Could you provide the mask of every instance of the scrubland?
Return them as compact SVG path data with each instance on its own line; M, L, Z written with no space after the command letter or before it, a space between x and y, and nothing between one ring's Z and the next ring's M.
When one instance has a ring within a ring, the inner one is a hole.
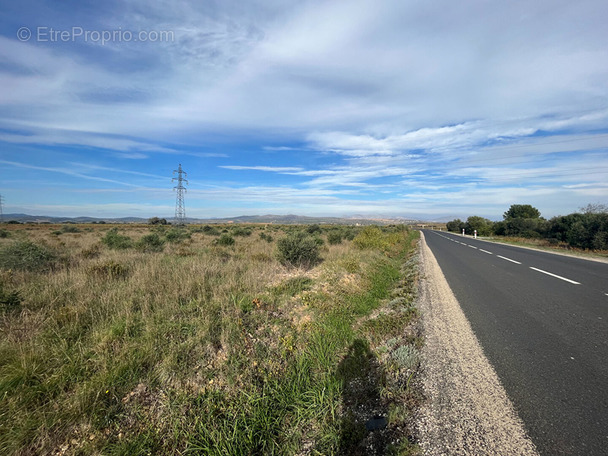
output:
M198 226L92 225L3 225L0 244L0 455L89 455L189 454L230 455L269 454L417 454L414 415L422 398L417 383L421 337L415 303L418 272L417 233L402 226L364 228L329 226Z

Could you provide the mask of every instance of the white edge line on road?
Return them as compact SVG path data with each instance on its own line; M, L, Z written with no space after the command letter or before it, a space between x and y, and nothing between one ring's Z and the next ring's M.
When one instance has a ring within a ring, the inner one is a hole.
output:
M520 264L522 263L515 260L513 260L509 258L499 255L496 256L498 257L505 260L512 262L516 264Z
M573 284L580 284L580 283L570 279L542 270L537 268L531 267L529 268L533 270L534 270L553 277L560 279Z
M482 252L489 254L492 254L492 252L485 250L480 248L479 250Z

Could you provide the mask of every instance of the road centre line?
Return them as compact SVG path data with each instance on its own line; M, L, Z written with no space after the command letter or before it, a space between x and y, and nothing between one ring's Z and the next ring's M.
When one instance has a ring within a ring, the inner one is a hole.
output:
M490 254L494 254L491 252L480 248L479 250L482 252L492 255Z
M512 262L516 264L522 264L522 263L500 255L497 255L497 257L498 257L505 260Z
M545 271L544 270L532 267L529 268L533 270L534 270L553 277L560 279L573 284L580 284L580 283L570 279Z
M477 249L477 247L470 245L468 246L475 249Z

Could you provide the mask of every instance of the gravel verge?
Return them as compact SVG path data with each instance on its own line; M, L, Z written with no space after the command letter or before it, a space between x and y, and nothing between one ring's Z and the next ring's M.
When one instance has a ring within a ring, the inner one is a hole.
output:
M421 232L421 262L422 274L420 286L420 303L425 339L423 354L423 389L428 402L422 408L419 421L420 445L426 455L538 455L536 448L527 435L522 422L503 388L497 375L487 359L468 322L449 286L434 256L428 247Z

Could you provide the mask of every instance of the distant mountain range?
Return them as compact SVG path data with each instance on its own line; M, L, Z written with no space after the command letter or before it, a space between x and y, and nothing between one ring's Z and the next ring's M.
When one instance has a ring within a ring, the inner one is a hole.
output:
M275 215L270 214L266 215L241 216L226 218L187 218L185 222L189 224L236 223L263 223L286 224L358 224L364 225L371 224L383 224L404 223L409 224L421 222L420 220L401 217L367 217L363 216L345 217L316 217L302 216L290 214L286 215ZM23 223L97 223L101 222L112 223L147 223L149 219L137 217L124 217L116 218L108 217L104 218L86 217L62 217L30 215L26 214L3 214L3 221L6 222L14 220ZM166 220L172 223L173 217L167 217Z

